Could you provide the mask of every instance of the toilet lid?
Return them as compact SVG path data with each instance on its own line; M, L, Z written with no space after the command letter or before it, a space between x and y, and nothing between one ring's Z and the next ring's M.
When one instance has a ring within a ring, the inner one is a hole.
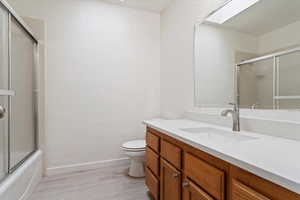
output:
M141 149L145 149L146 145L146 144L145 140L133 140L135 141L130 141L123 144L122 147L126 149L133 149L137 150Z

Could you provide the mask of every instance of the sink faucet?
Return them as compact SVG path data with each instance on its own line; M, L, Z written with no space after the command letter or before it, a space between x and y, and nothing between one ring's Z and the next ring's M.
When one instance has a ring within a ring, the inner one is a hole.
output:
M230 105L233 105L233 109L229 109L223 110L220 115L225 117L229 115L227 114L231 114L233 119L233 131L235 132L239 132L240 130L240 118L239 109L239 105L235 103L230 103Z

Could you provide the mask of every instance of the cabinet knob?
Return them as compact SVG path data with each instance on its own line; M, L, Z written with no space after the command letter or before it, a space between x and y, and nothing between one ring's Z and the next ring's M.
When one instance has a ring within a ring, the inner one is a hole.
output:
M173 176L175 178L179 177L179 174L178 173L174 173Z
M189 186L189 182L186 181L182 183L182 187L184 187L184 188Z

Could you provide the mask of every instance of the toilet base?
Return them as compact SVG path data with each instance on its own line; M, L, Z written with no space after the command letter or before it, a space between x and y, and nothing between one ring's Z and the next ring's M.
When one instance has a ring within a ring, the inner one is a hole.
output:
M131 177L137 178L141 178L145 177L144 160L142 159L136 159L133 158L132 157L131 162L128 174Z

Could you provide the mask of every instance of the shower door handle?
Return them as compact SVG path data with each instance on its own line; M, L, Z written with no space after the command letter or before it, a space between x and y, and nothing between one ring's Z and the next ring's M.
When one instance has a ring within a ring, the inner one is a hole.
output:
M0 106L0 119L3 119L4 118L6 113L6 109L1 105Z
M6 96L11 97L15 96L15 91L11 90L6 90L0 89L0 97L2 96ZM6 113L6 109L1 105L0 106L0 120L4 118Z

